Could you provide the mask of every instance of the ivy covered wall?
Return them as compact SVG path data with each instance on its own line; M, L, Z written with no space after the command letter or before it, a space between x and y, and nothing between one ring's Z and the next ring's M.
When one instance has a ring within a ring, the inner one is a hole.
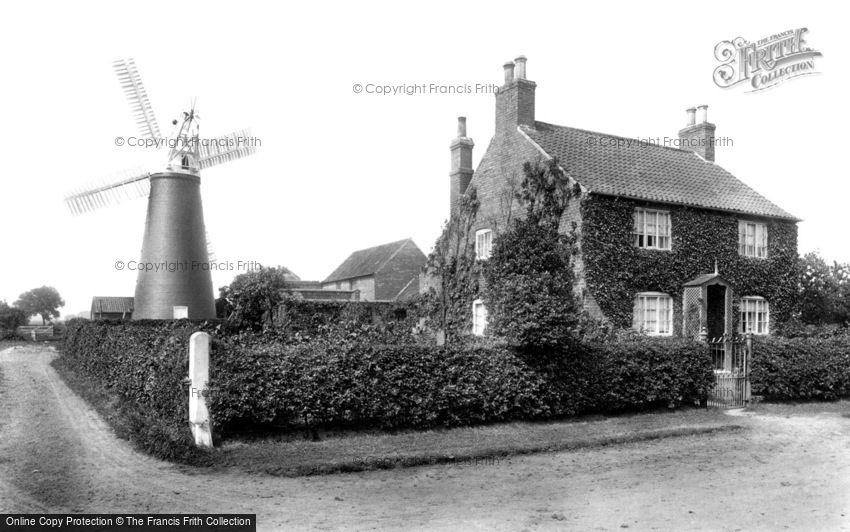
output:
M720 275L733 285L735 302L742 296L762 296L769 302L771 327L788 320L794 311L797 282L797 225L791 221L754 218L681 206L660 205L620 198L590 194L582 198L581 250L587 290L613 325L626 328L631 326L635 293L646 291L667 292L674 300L674 334L680 335L682 328L682 298L683 284L701 274L713 272L716 259ZM670 211L672 228L672 249L668 251L640 249L633 245L633 213L636 206L659 208ZM768 225L768 259L759 259L739 256L738 251L738 218L755 219ZM738 317L737 304L734 308L735 328Z

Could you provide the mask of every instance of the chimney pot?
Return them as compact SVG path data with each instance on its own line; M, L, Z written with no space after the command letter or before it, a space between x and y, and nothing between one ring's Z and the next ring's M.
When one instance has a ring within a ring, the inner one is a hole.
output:
M466 117L458 117L457 130L457 136L461 138L467 136L466 123Z
M687 120L686 127L695 125L695 118L696 108L690 107L692 108L690 108L686 110L687 116Z
M504 78L505 84L512 82L514 78L514 66L515 66L513 62L508 62L504 64Z
M701 105L697 108L700 114L700 123L705 123L708 121L707 118L707 112L708 106L706 105Z
M516 66L515 73L515 79L526 79L526 63L527 59L525 56L521 55L514 60Z

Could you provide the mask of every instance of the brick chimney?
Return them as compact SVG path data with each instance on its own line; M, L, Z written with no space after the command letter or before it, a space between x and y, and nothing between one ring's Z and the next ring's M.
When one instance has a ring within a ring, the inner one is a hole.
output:
M687 122L686 127L679 131L680 146L682 149L694 151L705 159L713 162L715 159L715 133L716 125L707 121L707 105L702 105L696 108L690 108L686 110L687 116Z
M497 137L515 131L518 125L523 125L533 127L535 119L535 93L536 83L526 79L526 64L527 60L523 55L504 65L504 84L500 87L496 96L496 124L495 133Z
M467 137L466 126L466 117L458 117L457 128L457 137L450 143L451 161L450 184L450 204L451 214L453 217L459 206L461 196L464 194L472 178L474 171L472 167L472 152L474 145L473 139Z

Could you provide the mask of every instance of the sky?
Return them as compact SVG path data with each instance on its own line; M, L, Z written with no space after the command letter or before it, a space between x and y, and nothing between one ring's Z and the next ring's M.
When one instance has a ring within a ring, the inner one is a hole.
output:
M134 57L162 130L196 98L203 138L249 127L261 144L256 155L204 171L201 184L206 225L217 262L234 262L234 270L214 273L214 288L230 283L239 261L285 266L304 279L323 279L354 250L409 237L427 254L448 214L449 149L458 116L466 116L477 165L494 130L494 94L375 94L369 87L422 84L449 85L501 84L503 63L523 54L528 58L527 77L536 82L537 120L635 138L674 137L685 124L685 108L706 104L718 137L730 138L733 145L717 147L716 162L799 219L799 252L818 251L829 260L850 262L850 239L846 238L850 189L846 167L850 50L838 2L597 3L491 2L368 2L276 3L148 2L139 4L18 2L5 7L0 23L0 139L6 167L0 178L0 300L15 301L22 292L43 285L55 286L66 300L63 316L89 310L92 296L133 296L136 272L114 267L139 258L147 203L141 199L76 217L62 203L68 190L136 166L163 169L166 153L115 143L139 134L110 64L117 59ZM808 28L806 43L824 55L815 59L817 74L791 80L763 92L718 87L713 81L716 44L739 37L754 41L796 28Z

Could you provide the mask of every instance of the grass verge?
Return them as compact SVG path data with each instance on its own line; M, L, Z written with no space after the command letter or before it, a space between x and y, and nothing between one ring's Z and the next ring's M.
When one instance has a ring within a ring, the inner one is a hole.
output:
M461 464L492 463L507 456L544 452L563 451L666 438L744 429L737 420L717 410L687 409L673 412L661 412L622 416L546 422L517 422L440 430L399 432L390 434L379 432L357 432L323 434L318 441L308 441L292 435L257 439L237 439L224 442L216 452L214 468L283 476L296 476L372 470L435 464Z

